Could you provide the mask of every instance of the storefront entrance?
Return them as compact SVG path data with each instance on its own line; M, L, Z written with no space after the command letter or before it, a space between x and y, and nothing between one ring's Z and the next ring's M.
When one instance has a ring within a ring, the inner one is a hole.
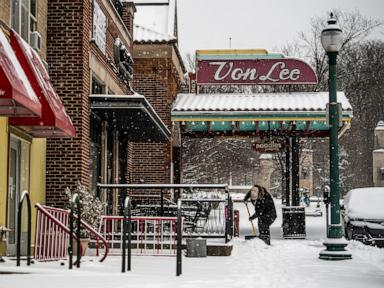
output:
M124 198L119 193L119 189L114 189L112 193L108 193L107 189L101 189L97 190L97 183L103 183L124 184L130 181L133 167L128 158L133 156L129 154L128 147L131 142L150 142L165 143L169 141L170 136L170 132L164 123L152 107L144 96L136 93L132 95L123 95L91 94L91 122L90 177L90 188L105 203L109 203L105 214L112 215L118 215L120 207Z
M9 176L8 183L7 212L8 210L7 219L7 226L10 229L7 246L7 255L15 255L16 247L16 234L18 206L19 199L22 191L28 191L29 185L29 168L30 144L26 141L22 140L11 134L9 156Z

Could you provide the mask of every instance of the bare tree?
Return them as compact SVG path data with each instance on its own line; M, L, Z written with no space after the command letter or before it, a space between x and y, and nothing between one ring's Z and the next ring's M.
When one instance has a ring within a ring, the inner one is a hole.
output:
M344 40L338 59L338 88L345 91L354 111L354 117L351 130L341 139L340 160L343 164L339 171L343 191L352 187L367 186L372 185L372 162L371 155L373 147L373 130L377 122L382 118L384 106L382 94L384 94L383 83L384 76L383 41L366 41L367 37L377 28L383 26L383 21L369 18L362 15L359 11L345 12L334 10L340 26L343 30ZM315 69L319 82L313 90L320 91L327 91L328 67L327 58L320 41L321 32L325 25L328 16L324 15L323 17L316 17L312 19L310 32L300 32L298 41L293 44L287 44L283 49L288 56L296 53L297 57L305 58ZM328 141L317 141L314 145L314 164L324 172L329 171L328 161L323 155L327 155ZM358 177L351 177L351 175L358 175Z
M290 55L290 49L292 49L296 56L306 59L315 69L319 82L315 89L317 91L326 89L327 87L328 71L327 58L324 50L321 44L321 31L325 26L327 18L327 15L312 18L310 28L311 26L310 32L299 32L299 41L295 41L295 44L288 44L283 50ZM373 30L383 25L383 21L364 16L357 10L350 12L345 12L335 9L333 11L338 21L338 23L342 28L344 37L341 51L340 52L339 61L344 62L344 55L349 47L357 45L367 38L367 36L371 34ZM343 79L343 74L338 74L339 79Z

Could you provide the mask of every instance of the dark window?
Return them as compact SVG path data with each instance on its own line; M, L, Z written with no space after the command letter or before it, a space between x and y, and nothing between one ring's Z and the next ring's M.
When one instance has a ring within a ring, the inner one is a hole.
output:
M30 31L32 32L37 30L37 0L30 0Z
M113 0L110 2L112 2L117 12L122 19L123 16L123 7L120 0Z
M91 137L90 146L89 171L90 181L89 187L91 191L97 194L97 183L100 182L101 170L101 154L100 156L101 150L101 119L97 116L91 112L90 123L90 139Z
M93 77L92 80L92 90L91 94L105 94L105 85L103 85L100 81Z

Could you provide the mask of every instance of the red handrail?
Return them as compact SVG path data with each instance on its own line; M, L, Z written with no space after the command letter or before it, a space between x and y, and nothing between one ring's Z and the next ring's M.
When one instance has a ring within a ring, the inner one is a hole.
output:
M68 211L57 208L45 206L43 206L38 203L36 203L35 207L42 213L47 217L60 228L65 232L68 234L70 234L69 228L61 222L49 212L46 208L53 211L59 211L69 213ZM100 240L103 242L104 246L104 254L102 258L101 257L100 262L104 261L108 254L108 244L104 237L100 234L91 226L87 223L85 221L81 220L81 225L88 231L92 233L96 236L97 241ZM76 235L74 233L74 238L77 239ZM82 252L81 249L82 249L80 246L80 253ZM75 216L74 214L75 218L77 218L76 214Z

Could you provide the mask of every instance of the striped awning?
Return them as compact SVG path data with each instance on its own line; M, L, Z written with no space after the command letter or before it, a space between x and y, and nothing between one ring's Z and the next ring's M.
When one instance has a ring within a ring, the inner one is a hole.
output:
M237 130L239 132L280 131L284 131L288 129L294 124L297 131L304 131L310 133L318 131L327 131L328 127L326 121L327 114L326 109L329 99L329 92L296 92L292 93L270 93L248 94L179 94L174 102L172 110L172 122L182 122L185 131L194 132L221 132ZM352 108L348 100L343 92L337 92L338 101L341 105L343 125L348 125L352 118Z

